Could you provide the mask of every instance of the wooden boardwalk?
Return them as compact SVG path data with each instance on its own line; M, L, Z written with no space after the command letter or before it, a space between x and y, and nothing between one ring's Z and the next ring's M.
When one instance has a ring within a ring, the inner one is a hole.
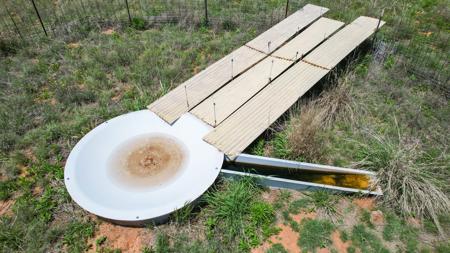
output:
M214 128L203 139L216 147L232 159L242 152L313 86L325 76L341 61L358 46L384 24L382 20L361 16L340 30L342 22L320 17L329 9L309 4L304 7L257 37L205 69L147 107L171 125L183 114L188 111Z
M204 140L213 145L226 154L232 159L241 152L249 145L277 119L285 112L305 93L353 50L376 31L379 20L368 17L360 17L334 35L309 54L301 61L290 68L278 78L269 84L222 123L215 128L212 132L205 136ZM380 22L381 27L385 22Z
M272 54L229 83L204 101L190 112L212 126L217 126L268 84L290 66L299 58L307 53L345 24L344 23L326 18L320 18L320 19Z
M147 107L171 125L174 122L183 114L189 111L222 87L228 82L260 61L267 57L267 54L277 49L295 35L328 11L329 9L322 7L309 4L280 22L254 39L205 69L198 74L184 82L164 96Z

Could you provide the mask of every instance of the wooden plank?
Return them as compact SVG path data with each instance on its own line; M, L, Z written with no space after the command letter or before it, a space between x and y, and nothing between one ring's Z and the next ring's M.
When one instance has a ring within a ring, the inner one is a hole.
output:
M293 66L272 82L210 133L204 137L204 140L213 145L225 153L232 159L249 145L267 128L286 111L305 93L324 76L329 73L329 69L317 66L316 62L309 63L302 61ZM337 33L311 53L314 57L309 58L311 61L315 59L320 60L319 63L331 68L340 61L374 32L378 22L377 19L366 17L360 17ZM337 37L341 41L335 41ZM380 25L384 25L383 21Z
M232 159L246 148L250 144L297 100L301 96L314 84L322 78L329 71L301 62L296 64L264 89L205 137L204 140L213 145L226 154Z
M301 9L297 11L271 28L246 44L248 46L260 50L264 52L270 53L274 51L286 41L294 34L299 32L310 23L318 18L328 11L328 8L323 7L310 4L307 4Z
M303 55L310 51L338 29L343 26L342 22L337 21L325 18L321 18L279 49L273 53L276 57L269 56L213 94L190 112L212 126L217 126L258 92L285 70L295 62L286 58L295 58L296 53Z
M148 108L170 124L176 121L183 113L187 112L230 80L232 79L232 75L237 75L250 67L257 62L266 57L266 55L251 49L244 46L239 48L191 78L151 104Z
M325 68L331 69L337 65L342 59L358 45L368 37L375 32L378 23L378 19L362 16L355 20L349 25L344 28L334 36L333 36L322 45L304 58L304 61L312 63ZM380 27L384 25L385 21L381 21ZM355 43L348 43L353 42Z
M331 35L333 34L345 24L342 22L322 17L310 26L279 49L272 53L273 56L278 57L294 60L301 58L323 41Z
M267 56L265 52L261 52L244 45L181 84L164 96L152 103L148 108L170 124L177 120L181 115L194 107L228 82L234 77L245 71ZM264 41L274 37L278 39L272 41L271 48L276 49L286 41L297 33L297 30L302 29L317 19L329 9L309 4L304 7L254 39L258 43L254 44L257 48L259 41Z
M292 64L292 62L280 59L278 58L268 57L250 69L240 76L229 83L224 87L209 97L190 112L204 121L214 127L219 124L253 95L270 82L269 77L273 78L280 74L284 70Z

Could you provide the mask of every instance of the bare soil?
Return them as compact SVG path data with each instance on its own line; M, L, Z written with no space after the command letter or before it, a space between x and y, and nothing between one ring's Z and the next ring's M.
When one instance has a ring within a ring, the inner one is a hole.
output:
M143 247L149 244L153 241L154 237L153 233L149 229L143 228L139 228L125 227L104 222L105 223L100 224L96 233L92 240L89 243L91 247L88 252L99 252L100 248L120 249L122 253L136 253L141 252ZM106 240L99 246L96 245L96 240L103 237L106 237Z

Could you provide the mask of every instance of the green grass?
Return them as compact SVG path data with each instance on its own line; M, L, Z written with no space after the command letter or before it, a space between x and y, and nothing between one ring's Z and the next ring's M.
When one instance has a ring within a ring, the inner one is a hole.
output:
M386 223L383 230L383 240L389 241L400 240L404 245L404 252L416 252L419 247L418 236L419 230L408 225L405 221L394 214L395 213L387 212L385 216Z
M336 212L336 207L338 200L339 196L326 191L320 190L316 190L318 191L313 191L306 194L302 197L298 199L291 201L287 207L286 212L292 214L296 214L302 211L311 211L315 210L316 211L321 210L325 213L331 215Z
M449 242L443 243L441 243L436 246L436 252L441 253L449 252L450 250L450 244Z
M215 242L208 242L197 240L191 240L187 234L180 233L173 238L169 237L166 233L159 232L156 236L155 244L149 247L144 247L142 250L143 253L173 253L180 252L207 253L211 253L220 251L220 245Z
M383 7L385 10L383 19L388 22L378 35L379 43L375 45L375 51L369 51L351 59L349 65L338 67L337 78L333 75L318 89L309 93L299 104L299 108L293 111L287 120L281 123L283 131L271 132L273 138L264 140L265 146L260 145L259 150L266 150L270 147L274 156L302 161L325 163L345 167L358 167L378 172L378 183L384 191L383 205L402 215L411 216L432 220L441 235L445 230L439 223L439 215L447 216L450 211L449 190L447 180L450 174L448 147L448 122L450 118L448 103L448 82L449 72L443 67L449 55L448 35L441 21L450 19L444 1L387 2L383 1L372 7L360 1L353 1L349 3L318 1L312 3L322 4L330 8L329 16L349 22L362 12L370 16L378 16ZM321 117L323 111L328 112Z
M338 195L328 192L330 191L319 190L318 191L314 191L312 192L308 195L312 200L313 205L318 209L322 209L323 210L327 213L331 214L336 212L336 207L338 200Z
M374 226L371 221L371 214L370 212L366 210L362 210L361 221L363 223L368 227L373 229L374 227Z
M183 208L177 210L171 215L173 220L177 223L180 224L184 224L188 222L191 218L193 215L193 211L195 206L191 203L187 203Z
M102 236L100 237L97 239L96 239L95 243L97 247L100 247L101 246L106 242L107 238L106 236Z
M356 225L352 230L351 238L352 242L353 245L361 249L362 252L370 252L387 253L389 252L383 245L380 239L372 232L367 229L364 225L360 224L361 225Z
M250 179L244 179L239 181L225 181L222 189L207 193L205 200L208 204L207 211L208 215L206 223L210 239L219 241L223 244L225 248L236 246L241 250L247 250L260 244L264 239L277 231L272 225L275 219L275 214L272 205L264 202L255 197L261 192L260 188L256 186L254 181Z
M7 251L23 250L37 248L46 251L53 248L58 248L65 244L76 251L82 249L87 237L80 231L73 231L74 227L69 226L71 221L83 220L84 215L77 206L69 215L69 206L73 205L63 184L63 172L64 160L75 143L96 125L105 120L128 111L141 109L175 85L193 74L246 40L248 35L235 32L216 33L211 30L193 30L187 31L178 26L168 25L163 28L140 31L131 29L119 30L110 36L92 32L87 39L78 41L78 46L71 46L61 41L42 42L33 47L26 47L7 58L2 58L0 62L1 89L0 118L0 161L2 180L0 184L0 199L4 200L13 197L17 200L13 210L13 218L1 217L1 230L5 236L1 241L1 248ZM184 222L189 218L189 212L178 213L177 221ZM36 186L42 188L42 192L35 196L30 194ZM54 225L53 220L62 218L61 225ZM27 177L18 177L22 170L27 172Z
M70 252L83 252L87 250L86 240L94 235L94 228L95 228L93 223L86 223L74 221L68 225L67 230L64 234L63 238L63 242L67 247Z
M292 214L294 214L298 213L303 210L308 208L311 204L311 200L309 198L305 197L292 201L289 205L287 211Z
M56 38L37 38L27 45L8 36L0 37L0 200L14 200L12 214L0 217L0 251L5 252L51 252L64 250L83 251L97 225L70 198L63 184L63 168L69 152L81 137L101 122L126 112L143 109L150 103L210 64L252 38L283 16L285 1L209 1L211 21L208 26L202 24L202 15L198 14L183 23L153 25L142 19L141 15L162 15L170 9L169 2L160 1L150 4L143 0L145 11L137 15L141 7L129 0L134 19L132 26L128 25L127 14L122 7L116 15L125 21L104 24L99 20L112 18L107 12L95 13L96 8L88 8L92 22L78 22L72 9L45 16L48 22L59 15L61 23L71 22L70 33L57 26ZM358 166L385 173L379 178L394 175L397 180L381 182L384 188L390 184L395 191L385 195L384 209L390 210L382 236L385 241L401 242L403 251L413 251L422 245L416 234L422 233L405 225L404 216L424 217L425 231L435 236L448 231L448 204L442 196L448 196L450 189L446 179L450 176L448 146L449 140L448 71L443 64L449 57L448 31L448 4L441 0L397 1L333 1L313 0L308 2L328 7L330 11L326 16L348 22L361 15L376 16L385 8L384 20L388 22L379 33L375 52L370 50L339 69L337 77L327 78L299 103L300 107L252 145L250 152L263 155L269 152L271 156L343 166ZM277 231L271 225L278 209L285 216L306 208L323 209L334 215L337 196L320 192L299 200L291 198L285 192L273 206L263 202L259 197L262 190L252 184L226 182L208 194L208 199L199 210L183 209L175 214L173 220L180 229L178 234L159 239L150 252L176 251L178 247L186 252L216 252L225 244L225 251L246 251ZM383 250L372 230L359 224L348 237L356 242L358 249ZM304 126L313 115L302 114L311 102L316 109L329 111L325 124ZM203 239L194 238L180 230L193 224L202 227ZM447 242L436 242L435 252L447 252L449 247ZM290 12L304 5L307 1L290 1ZM106 27L116 30L110 35L100 33ZM187 6L182 15L192 15L192 6ZM402 184L403 178L420 184ZM34 15L32 8L23 8L25 12ZM330 110L330 105L336 105L337 110Z
M342 231L340 231L340 238L343 242L347 242L349 239L349 237L348 233L344 230Z
M275 209L279 209L283 208L287 205L288 205L292 197L292 193L290 191L282 189L280 189L279 194L277 197L277 198L274 203L274 207Z
M220 35L207 30L185 31L179 27L169 25L162 29L155 29L143 31L127 30L117 32L112 35L92 34L89 39L79 41L79 47L70 47L63 42L55 41L18 51L16 55L1 60L1 77L11 81L1 90L0 125L4 131L0 133L1 150L0 154L1 174L7 178L0 183L0 196L2 200L17 196L13 212L14 219L5 217L1 220L1 230L7 235L2 239L1 248L8 251L40 247L44 251L66 244L76 250L81 250L86 239L82 231L75 231L67 224L84 216L76 207L76 213L65 215L67 206L72 204L63 184L63 161L77 140L100 122L127 111L141 109L157 97L166 92L175 83L191 76L196 67L202 68L222 55L241 42L241 35L235 36L228 32ZM61 216L65 217L62 225L53 225L52 221ZM29 194L36 187L40 187L44 190L36 196ZM189 218L189 211L177 217L180 222ZM27 171L28 176L19 178L20 170ZM144 68L149 62L160 67ZM70 235L62 237L66 230ZM61 239L69 236L74 240ZM26 231L41 231L31 234Z
M170 244L168 236L165 234L158 233L156 237L156 241L154 247L150 248L146 248L142 251L148 253L152 252L159 253L166 252L170 252Z
M273 206L260 200L260 195L263 189L257 186L255 182L249 178L245 178L241 180L233 181L227 180L220 183L219 188L210 190L202 199L204 206L196 218L201 220L200 224L206 231L206 238L200 240L195 230L191 231L186 231L179 227L188 222L183 218L181 224L178 219L174 219L177 227L181 231L175 234L170 234L162 229L157 233L155 245L148 245L143 252L245 252L262 243L263 240L278 232L277 228L272 224L275 220L275 212Z
M315 252L319 248L323 248L330 245L331 243L330 235L334 228L333 224L326 220L320 220L304 219L300 224L300 236L298 242L299 246L305 251L311 252Z
M446 180L442 176L448 166L446 157L438 156L429 161L423 162L430 159L430 154L424 152L420 144L412 142L399 131L397 139L392 138L388 139L377 134L370 134L364 143L359 144L360 149L359 152L362 157L360 164L363 167L373 170L378 170L378 184L383 188L384 196L383 201L388 205L395 208L404 214L413 216L426 217L434 220L439 229L438 216L450 212L450 200L444 190Z
M389 213L385 215L386 225L384 226L383 233L383 239L387 240L388 241L393 241L397 235L398 236L401 233L403 226L401 219L400 219L393 214Z
M268 253L288 253L288 252L281 244L277 243L275 244L274 244L265 252Z

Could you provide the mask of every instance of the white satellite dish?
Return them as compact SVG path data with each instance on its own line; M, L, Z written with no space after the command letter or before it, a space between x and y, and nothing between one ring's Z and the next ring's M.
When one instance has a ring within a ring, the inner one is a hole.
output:
M141 110L116 117L99 125L80 140L69 155L64 171L66 188L73 199L83 208L90 212L119 224L130 225L141 225L150 221L159 222L164 220L174 211L197 199L212 185L219 174L224 158L224 154L202 140L203 136L213 129L210 126L188 113L184 115L173 125L168 124L151 111L147 110Z

